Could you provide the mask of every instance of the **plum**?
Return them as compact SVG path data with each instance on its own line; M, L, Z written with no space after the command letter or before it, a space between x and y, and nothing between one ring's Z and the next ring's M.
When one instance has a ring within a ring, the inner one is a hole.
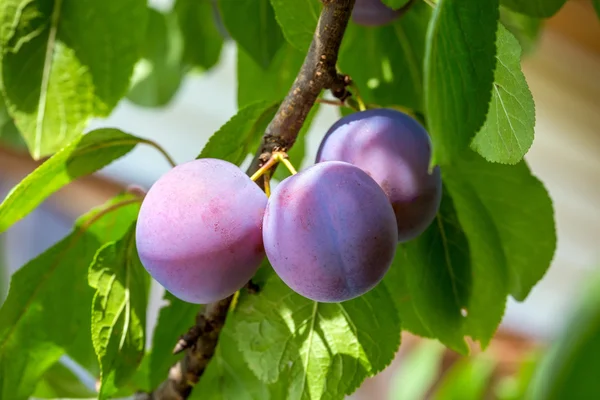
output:
M365 26L378 26L387 25L399 17L400 12L390 8L381 2L381 0L356 0L352 14L352 18L355 23Z
M327 132L317 153L316 162L331 161L344 161L355 165L367 172L384 190L392 203L397 221L399 241L406 242L418 236L431 224L438 210L441 201L442 183L439 167L435 167L430 174L429 167L431 156L431 142L428 134L421 124L409 115L395 110L381 108L354 113L340 119Z
M291 289L305 297L320 302L342 302L362 295L377 285L388 270L393 260L397 243L397 232L394 212L386 195L374 180L359 168L344 162L324 162L311 167L282 181L275 189L268 201L263 223L263 238L267 257L276 273Z
M267 197L253 181L238 167L226 161L214 159L199 159L176 166L164 175L151 187L142 203L136 229L137 250L141 261L152 277L178 298L191 303L205 304L223 299L241 288L255 273L264 257L262 237L262 221L267 201Z

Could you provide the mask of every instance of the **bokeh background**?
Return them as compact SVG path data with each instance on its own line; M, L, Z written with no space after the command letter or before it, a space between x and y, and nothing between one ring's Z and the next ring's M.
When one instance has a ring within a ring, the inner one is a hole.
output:
M582 286L594 272L600 271L600 25L589 0L572 0L554 17L548 21L537 47L524 61L524 70L535 99L537 120L535 141L526 158L535 174L544 182L554 202L558 234L558 248L550 270L524 303L509 302L499 335L491 348L509 363L520 357L533 345L550 341L562 329L573 306L580 296ZM127 132L159 142L180 163L195 158L211 135L236 112L236 49L229 43L224 47L218 67L205 74L188 76L174 99L167 107L156 109L140 108L124 99L108 119L94 121L88 128L117 127ZM134 183L147 188L170 167L154 149L141 146L128 156L114 163L95 176L70 185L47 201L43 206L0 237L0 299L5 296L10 275L23 264L68 233L75 218L93 206L100 204L121 190L123 186ZM28 156L5 145L0 145L0 200L9 189L37 165ZM351 398L355 400L394 398L389 389L404 354L417 339L406 335L399 357L386 372L368 382ZM322 136L339 115L336 107L322 106L309 134L305 166L310 164ZM149 329L153 328L163 292L159 285L154 285L149 319ZM157 8L170 7L170 0L151 0Z

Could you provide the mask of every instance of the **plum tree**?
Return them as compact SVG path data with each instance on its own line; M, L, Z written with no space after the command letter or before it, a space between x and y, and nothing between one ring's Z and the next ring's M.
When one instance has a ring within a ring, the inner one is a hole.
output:
M143 265L153 277L175 296L192 303L208 303L227 297L242 287L255 273L264 256L261 228L267 197L256 184L236 166L226 161L214 159L200 159L176 166L160 178L149 190L142 204L136 230L136 237L138 252Z
M442 182L439 167L435 167L430 174L429 167L431 155L431 143L427 132L420 123L408 115L399 111L388 109L370 109L343 117L328 130L317 153L316 162L337 160L354 164L368 173L383 189L390 199L396 216L399 240L403 242L413 239L424 231L434 219L441 201Z
M365 26L380 26L388 24L395 20L399 16L399 12L388 7L381 2L381 0L356 0L352 15L352 18L355 23Z
M267 256L277 274L294 291L313 300L323 302L340 302L360 296L370 290L378 284L389 268L393 259L397 242L397 232L393 210L385 194L375 181L359 168L344 162L324 162L283 180L275 189L268 202L263 223L263 237Z

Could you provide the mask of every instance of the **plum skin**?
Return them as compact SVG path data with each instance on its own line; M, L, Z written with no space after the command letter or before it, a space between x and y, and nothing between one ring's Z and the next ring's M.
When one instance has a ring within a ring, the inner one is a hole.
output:
M275 189L269 199L263 222L263 238L267 256L276 273L292 290L309 299L321 302L341 302L360 296L375 287L382 279L392 263L397 245L397 232L393 210L385 194L373 179L357 167L343 162L328 162L318 164L282 181Z
M151 187L142 203L136 228L136 241L139 258L151 276L175 296L190 303L205 304L223 299L237 291L254 275L265 255L262 240L262 220L267 201L266 194L236 166L226 161L214 159L199 159L179 165L165 174Z
M399 111L381 108L368 110L351 114L338 120L328 131L322 141L316 157L317 162L337 160L351 163L364 170L379 183L390 199L396 215L399 241L405 242L416 238L432 223L440 206L442 190L441 170L436 166L429 174L429 165L431 157L431 144L428 133L418 121L406 114Z
M356 0L353 10L352 17L353 21L357 24L365 26L381 26L386 25L397 19L400 14L399 10L394 10L381 2L381 0Z

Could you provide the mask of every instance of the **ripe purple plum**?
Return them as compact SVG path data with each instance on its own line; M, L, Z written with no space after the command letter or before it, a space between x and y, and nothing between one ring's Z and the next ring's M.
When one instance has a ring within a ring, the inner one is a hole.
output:
M236 166L226 161L214 159L199 159L176 166L160 178L149 190L142 204L137 223L136 234L137 249L141 261L152 277L178 298L191 303L205 304L223 299L241 288L254 275L265 255L262 238L262 221L268 198L253 181Z
M345 162L327 162L316 165L286 179L277 186L269 199L263 222L263 238L267 256L277 274L291 289L303 296L319 302L341 302L360 296L375 287L388 271L393 259L397 243L397 232L393 210L385 194L375 181L359 168Z
M428 134L421 124L410 116L399 111L388 109L371 109L365 111L354 113L342 118L333 125L326 134L317 153L317 162L332 161L336 160L350 163L364 170L380 185L391 201L396 216L399 241L406 242L420 235L432 222L440 206L442 189L441 173L438 166L429 173L429 165L431 157L431 142Z
M352 14L352 18L355 23L365 26L381 26L389 24L399 16L399 11L393 9L383 4L381 0L356 0Z

